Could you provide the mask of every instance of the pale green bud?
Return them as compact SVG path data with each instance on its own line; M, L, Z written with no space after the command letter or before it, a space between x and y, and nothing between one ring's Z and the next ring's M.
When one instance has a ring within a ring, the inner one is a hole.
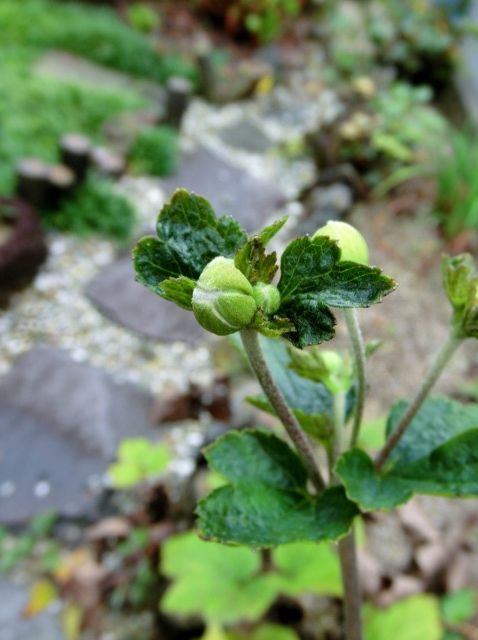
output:
M253 295L258 307L268 315L275 313L279 308L281 300L279 291L274 285L258 282L253 288Z
M361 233L350 224L338 221L328 221L326 225L317 230L313 236L314 239L319 236L325 236L337 241L341 252L341 261L350 261L365 265L368 265L369 259L369 255L367 243Z
M204 269L200 276L193 292L192 303L193 311L199 324L207 330L217 335L228 335L238 331L250 324L257 310L257 304L254 298L252 286L247 279L235 266L233 260L222 257L216 257Z

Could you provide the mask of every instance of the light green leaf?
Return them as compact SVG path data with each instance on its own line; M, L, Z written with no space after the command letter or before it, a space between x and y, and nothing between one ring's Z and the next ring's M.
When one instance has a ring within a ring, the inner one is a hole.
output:
M165 471L170 461L170 453L167 447L161 443L156 445L143 438L123 439L118 449L118 461L109 467L108 472L114 484L117 488L127 488L156 476Z
M365 640L440 640L443 632L440 620L438 603L435 598L429 595L418 595L398 602L385 610L380 610L369 605L364 609Z
M299 640L298 635L291 628L272 624L264 624L252 632L245 635L233 633L229 634L228 640Z
M283 545L274 550L272 556L273 564L279 572L282 581L281 593L294 597L304 593L313 593L335 597L342 596L342 585L339 561L337 555L330 544L324 543L318 544L301 542L293 544Z
M262 616L277 596L276 577L272 575L259 575L260 559L258 554L246 548L226 546L200 540L193 531L170 538L162 547L162 572L173 581L161 602L162 611L178 615L199 615L210 622L221 623L232 623L246 620L255 621Z
M261 241L265 247L271 239L279 232L286 223L288 219L287 215L275 221L271 224L267 226L261 231L257 234Z
M306 540L317 541L338 539L347 533L357 512L355 505L347 500L341 487L330 488L318 497L306 492L307 474L298 456L281 440L274 435L263 431L230 432L219 439L206 450L206 458L213 469L228 478L230 484L220 488L201 501L197 509L199 530L203 537L231 544L242 544L258 548Z
M187 310L192 310L192 297L196 282L184 276L181 276L177 278L168 278L162 281L161 286L163 292L162 297L170 301Z

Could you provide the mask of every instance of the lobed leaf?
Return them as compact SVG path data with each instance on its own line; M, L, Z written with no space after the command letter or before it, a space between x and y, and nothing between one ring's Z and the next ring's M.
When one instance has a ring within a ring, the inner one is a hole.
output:
M197 509L199 530L202 536L229 544L241 544L259 548L306 540L314 541L335 540L346 534L358 512L356 506L347 499L342 487L333 487L317 497L306 492L307 474L299 458L286 443L272 434L261 431L229 432L206 450L206 457L213 470L225 476L231 483L216 490L200 502Z
M367 454L357 449L344 453L337 465L337 472L345 486L348 497L356 502L363 510L390 509L408 500L413 493L457 497L478 497L478 405L463 405L458 402L439 397L429 399L422 407L394 452L391 466L379 475ZM405 408L405 404L401 403L392 410L388 427L390 431Z
M139 241L133 252L137 280L162 297L165 292L161 285L164 279L183 276L193 280L197 279L206 265L216 256L233 257L241 246L247 241L247 236L235 219L226 216L217 218L210 204L206 199L179 188L160 212L157 222L157 238L150 236Z

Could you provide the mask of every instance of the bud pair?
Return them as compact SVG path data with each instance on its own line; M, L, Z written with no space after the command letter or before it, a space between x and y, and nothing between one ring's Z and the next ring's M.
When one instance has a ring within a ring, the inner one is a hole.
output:
M259 308L267 315L273 314L280 306L280 294L275 286L264 283L259 283L253 286L235 265L233 260L222 257L217 257L208 264L201 274L193 293L192 304L194 314L199 324L212 333L223 336L231 334L240 330L251 324Z

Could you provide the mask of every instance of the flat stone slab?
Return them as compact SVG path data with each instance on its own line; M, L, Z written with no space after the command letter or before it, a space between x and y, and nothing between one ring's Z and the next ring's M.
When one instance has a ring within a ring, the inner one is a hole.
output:
M27 619L22 617L22 612L28 601L29 593L27 588L16 584L0 576L0 640L43 640L63 640L64 636L56 616L47 610L31 618Z
M231 215L239 220L246 230L251 231L257 230L273 216L278 214L284 199L283 193L276 185L257 179L244 170L235 166L208 149L201 147L192 153L184 156L178 174L161 181L168 198L178 188L183 187L205 197L210 201L218 215Z
M204 337L205 333L197 323L192 313L178 307L172 303L162 299L135 281L134 269L131 258L127 256L116 261L105 267L101 273L90 282L86 289L86 294L92 302L106 317L131 331L144 337L166 342L179 341L193 343Z
M245 150L253 153L264 154L275 145L262 129L259 124L249 118L245 117L240 120L218 131L219 138L226 144L232 147Z
M119 442L126 437L142 436L154 438L155 433L149 418L152 405L152 396L128 383L117 384L109 374L88 364L74 362L66 352L41 344L19 358L9 373L0 380L0 523L19 524L47 509L54 509L64 516L77 517L87 514L93 509L102 491L101 477L115 454Z

